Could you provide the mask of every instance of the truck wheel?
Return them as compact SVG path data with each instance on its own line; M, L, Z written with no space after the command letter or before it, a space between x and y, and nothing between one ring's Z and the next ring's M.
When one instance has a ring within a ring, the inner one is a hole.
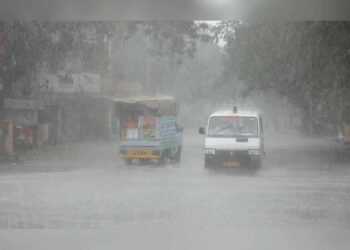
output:
M259 160L252 162L249 164L250 168L254 169L256 170L261 168L262 166L262 161L260 158Z
M132 161L132 159L128 158L126 159L124 159L125 164L127 165L131 165Z
M181 148L179 147L174 159L175 159L175 160L177 163L181 161Z
M163 151L161 154L160 159L159 157L158 164L160 165L164 165L167 157L168 157L167 151Z
M142 161L140 162L144 165L148 163L149 163L150 159L144 158L139 160Z

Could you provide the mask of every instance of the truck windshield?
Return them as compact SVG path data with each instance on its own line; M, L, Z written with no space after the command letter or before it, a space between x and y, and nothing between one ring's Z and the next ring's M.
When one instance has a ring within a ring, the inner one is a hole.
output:
M211 117L208 132L208 136L213 137L258 137L258 121L256 117L235 117Z

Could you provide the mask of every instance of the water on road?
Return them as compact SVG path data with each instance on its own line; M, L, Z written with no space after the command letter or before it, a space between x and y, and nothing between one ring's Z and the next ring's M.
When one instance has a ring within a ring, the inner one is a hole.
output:
M262 169L254 171L250 170L208 171L203 168L203 144L204 138L190 130L185 133L184 148L181 164L169 162L164 166L153 164L127 166L119 159L117 144L112 142L87 143L62 146L36 157L26 159L22 164L2 166L0 170L0 228L6 229L11 228L119 228L123 229L144 228L162 228L185 230L197 229L282 228L348 228L350 224L350 162L347 151L332 144L327 139L305 138L294 135L266 135L266 158Z

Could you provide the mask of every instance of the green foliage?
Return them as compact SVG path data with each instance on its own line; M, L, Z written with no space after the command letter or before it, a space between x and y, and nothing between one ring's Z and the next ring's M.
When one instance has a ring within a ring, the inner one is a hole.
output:
M0 23L0 27L3 34L4 57L3 59L4 69L2 73L5 84L5 95L13 95L13 84L22 78L26 78L23 88L28 88L27 94L30 94L30 83L35 72L41 67L48 69L52 72L68 68L74 71L85 71L108 75L111 63L110 46L109 42L113 40L116 47L123 44L141 29L149 38L148 54L154 57L161 57L166 56L173 57L184 56L193 57L198 39L209 41L209 36L198 32L207 28L205 24L199 25L192 21L176 22L171 21L127 22L110 22L102 21L80 22L70 22L64 21L50 22L5 21ZM120 76L122 72L112 72ZM181 63L182 59L178 57L177 62Z
M20 83L22 95L26 96L31 94L31 83L34 79L36 73L41 67L54 73L59 70L70 70L78 72L85 71L103 75L107 72L110 59L108 55L108 40L117 33L122 33L129 32L129 27L126 23L108 22L68 22L64 21L54 22L33 22L18 21L14 22L1 22L0 24L4 40L3 44L4 48L4 69L2 73L5 84L5 96L12 96L14 93L14 84L21 78L26 79Z
M154 45L150 49L151 54L161 56L167 55L171 56L178 55L185 55L189 57L193 57L196 49L196 41L200 40L208 42L210 40L210 36L207 34L201 33L209 28L205 23L198 24L193 21L146 21L144 22L137 22L137 26L141 27L144 30L145 34L151 38L151 43Z
M350 86L348 80L349 73L350 43L350 22L267 22L255 23L235 23L235 28L224 37L227 43L225 50L227 55L224 74L226 79L234 75L245 82L247 95L255 90L262 91L273 91L288 98L296 106L300 108L311 121L315 127L320 126L325 119L330 119L335 116L343 116L343 106L347 103ZM343 100L342 104L337 103L338 98Z

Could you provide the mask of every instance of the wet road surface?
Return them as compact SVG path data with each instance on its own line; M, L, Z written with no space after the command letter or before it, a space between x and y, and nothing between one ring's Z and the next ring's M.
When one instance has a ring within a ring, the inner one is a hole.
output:
M227 171L206 171L203 166L203 137L196 134L193 129L185 132L184 148L181 164L169 162L163 167L156 164L126 166L118 157L116 143L102 142L91 144L78 144L57 147L55 155L53 150L41 153L36 157L27 157L21 164L0 166L0 229L17 228L23 229L58 228L72 229L77 228L120 228L124 229L143 228L162 228L185 230L197 229L284 228L350 228L350 168L349 149L340 148L332 144L326 139L304 138L294 135L266 135L266 157L263 168L256 171L239 170Z

